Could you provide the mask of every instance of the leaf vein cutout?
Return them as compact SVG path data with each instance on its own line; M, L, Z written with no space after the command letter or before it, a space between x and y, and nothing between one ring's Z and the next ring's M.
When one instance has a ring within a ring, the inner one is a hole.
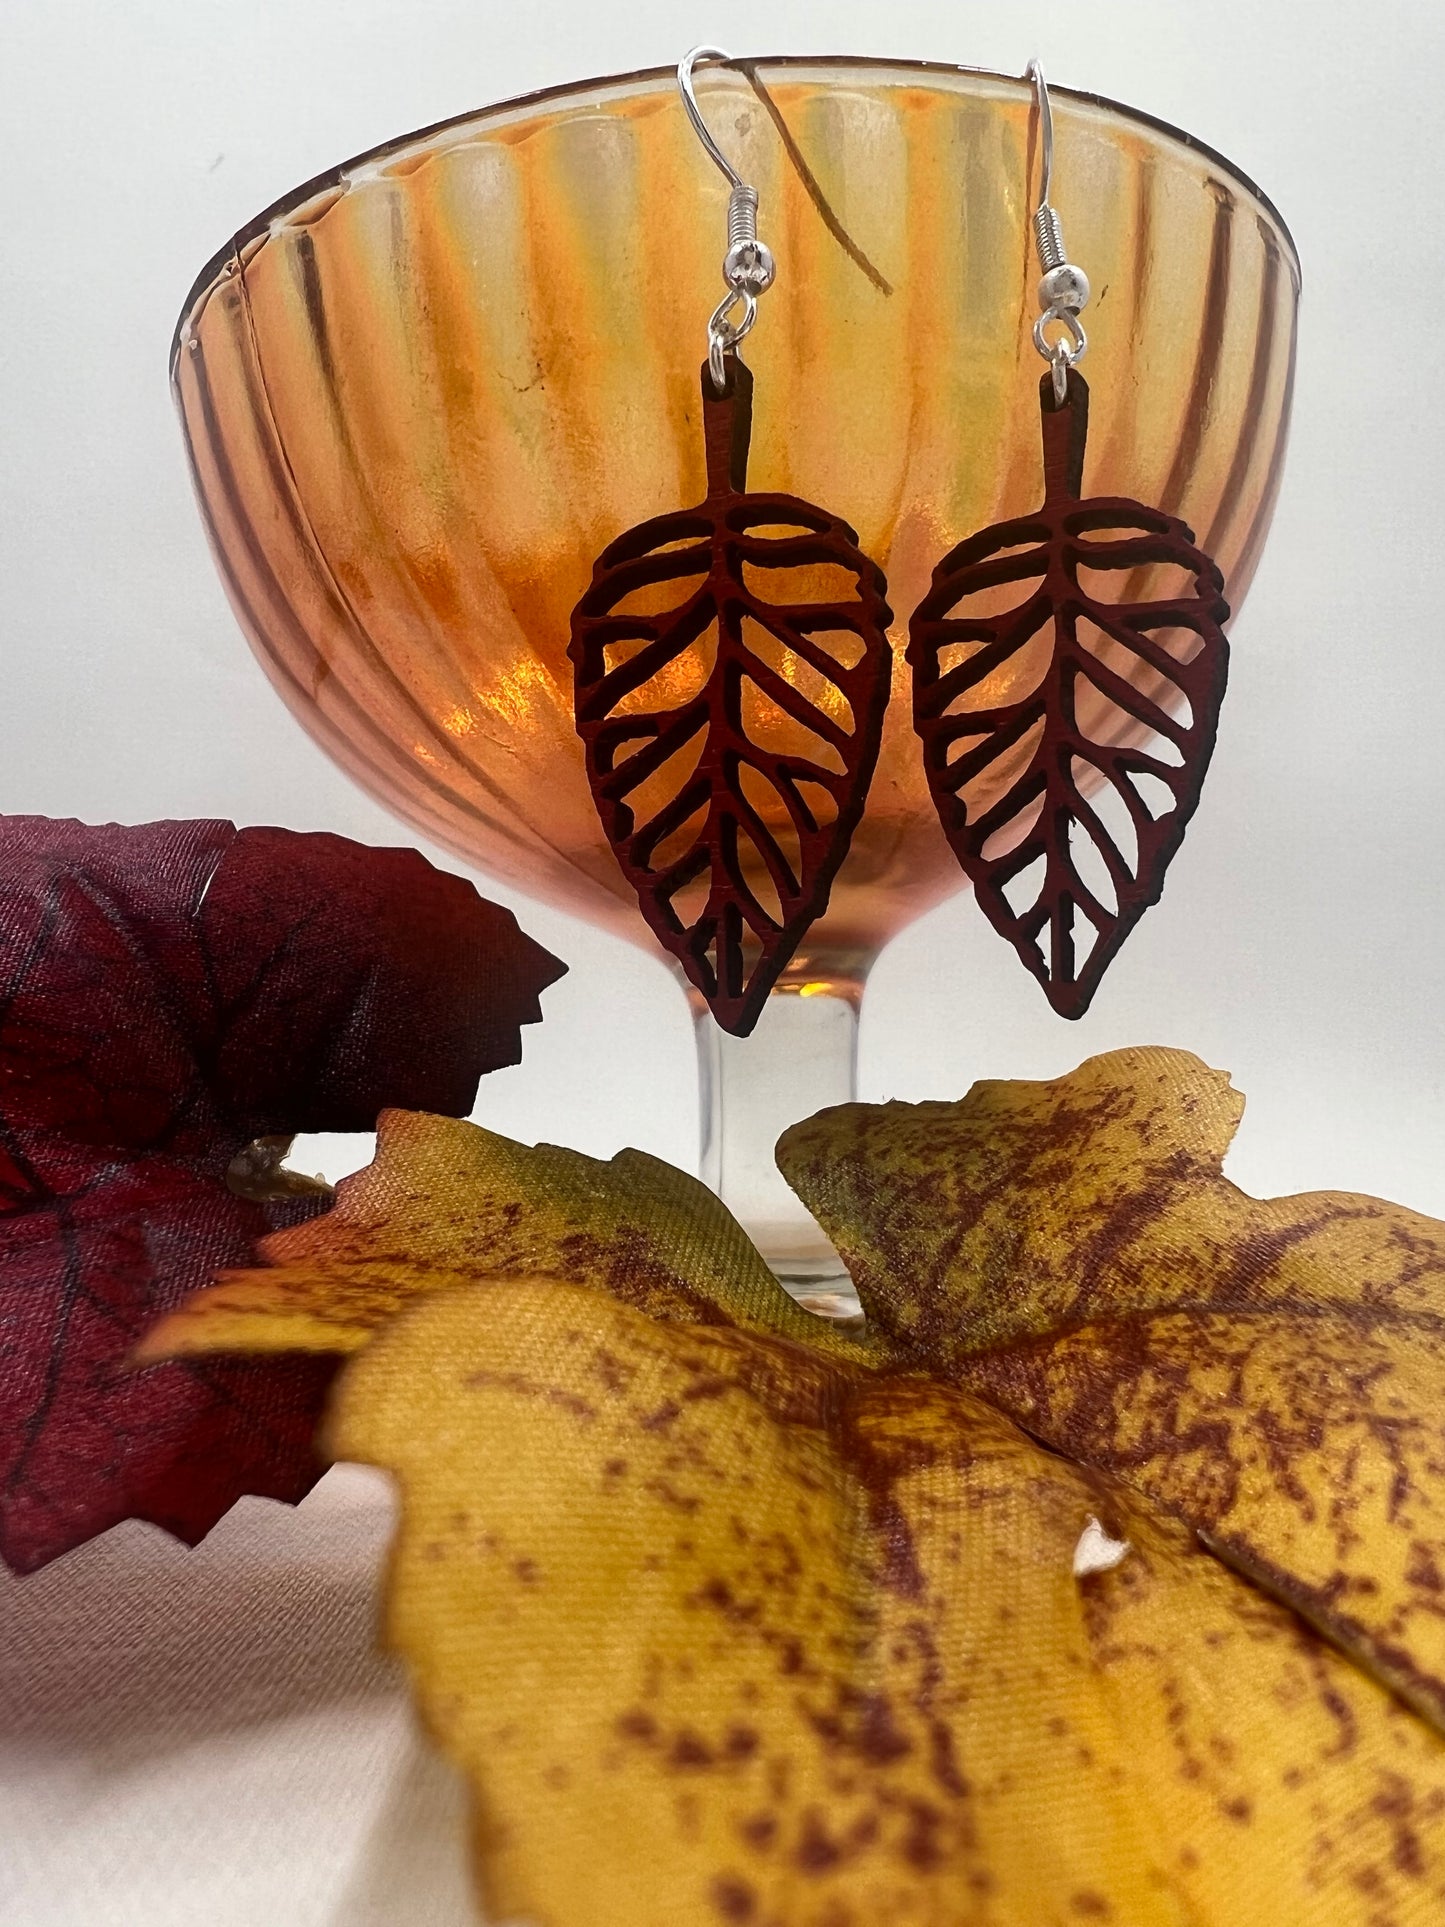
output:
M1155 902L1198 800L1215 740L1228 663L1222 574L1181 520L1125 497L1080 497L1088 411L1088 387L1074 371L1063 406L1054 405L1049 375L1040 386L1046 500L1040 509L969 536L942 559L909 628L914 714L932 798L948 839L993 927L1010 941L1059 1014L1075 1019L1087 1010L1108 965L1146 908ZM1149 596L1150 577L1162 576L1184 592ZM1092 593L1102 580L1120 584L1121 600ZM1023 600L999 606L1016 584Z
M862 812L877 759L892 669L885 579L841 518L792 496L745 488L753 387L746 367L731 357L727 390L719 397L703 370L702 399L708 487L702 504L651 518L611 542L572 617L575 714L593 797L605 834L649 926L728 1030L746 1036L811 924L822 914ZM857 639L846 662L822 637ZM697 743L695 762L670 775L667 766ZM815 808L802 784L826 793L832 807ZM790 571L801 597L786 599ZM665 607L672 583L680 599Z

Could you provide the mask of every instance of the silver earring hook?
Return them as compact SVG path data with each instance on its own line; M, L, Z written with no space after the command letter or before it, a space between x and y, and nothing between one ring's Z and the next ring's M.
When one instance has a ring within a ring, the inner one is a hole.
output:
M694 90L693 70L700 61L730 62L731 56L719 47L701 46L691 49L678 64L677 84L688 118L707 154L729 182L728 245L722 272L728 291L708 322L708 366L715 392L722 395L727 383L726 357L750 331L757 316L757 299L777 277L774 256L757 237L758 193L742 177L719 148L702 115Z
M1040 209L1048 206L1051 194L1054 147L1054 135L1051 102L1041 64L1036 56L1029 61L1025 76L1033 83L1039 112L1041 133L1041 179L1038 205Z
M1090 283L1083 269L1068 261L1060 219L1051 202L1054 156L1054 133L1051 101L1040 61L1031 58L1025 74L1033 86L1038 107L1041 137L1041 177L1039 198L1032 221L1042 275L1037 290L1040 312L1032 333L1037 352L1050 364L1056 405L1063 406L1067 395L1068 371L1087 352L1087 338L1078 316L1090 298ZM1050 341L1047 331L1049 322L1057 323L1063 331Z
M732 58L725 50L711 46L698 46L690 50L678 64L677 83L690 121L704 149L735 191L745 185L741 177L718 146L700 110L693 85L693 71L698 62L713 60L729 64Z

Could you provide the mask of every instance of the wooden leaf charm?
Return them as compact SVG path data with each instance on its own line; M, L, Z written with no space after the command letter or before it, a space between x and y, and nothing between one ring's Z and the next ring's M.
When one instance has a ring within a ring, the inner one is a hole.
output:
M891 677L885 578L841 519L791 495L746 491L753 380L745 365L730 355L727 390L716 394L706 365L701 375L708 492L701 505L652 518L609 544L571 621L576 723L586 748L589 783L606 835L656 937L682 966L724 1029L746 1036L803 935L822 910L863 808L876 761Z
M914 715L930 787L945 832L989 920L1014 946L1060 1015L1076 1019L1086 1011L1107 966L1145 909L1156 900L1199 797L1214 742L1228 663L1222 576L1182 521L1127 498L1080 499L1089 400L1086 383L1071 369L1065 401L1056 403L1050 374L1040 384L1046 500L1036 513L994 525L959 544L941 562L911 624ZM1007 591L1014 584L1032 585L1021 602Z

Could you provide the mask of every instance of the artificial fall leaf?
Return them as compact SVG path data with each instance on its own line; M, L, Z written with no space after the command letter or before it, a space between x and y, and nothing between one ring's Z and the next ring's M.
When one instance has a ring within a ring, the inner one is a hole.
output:
M136 1353L140 1358L193 1357L224 1351L350 1353L368 1344L377 1329L418 1298L490 1275L536 1276L600 1286L619 1300L656 1318L786 1336L850 1357L886 1356L881 1334L860 1339L801 1310L785 1295L738 1223L705 1185L661 1160L630 1149L605 1162L559 1146L525 1146L469 1122L389 1110L377 1120L377 1159L341 1184L329 1215L267 1238L260 1249L270 1268L238 1271L190 1299L152 1329Z
M791 1130L778 1149L787 1176L841 1249L880 1330L992 1399L1053 1449L1118 1473L1206 1535L1215 1551L1297 1608L1445 1729L1445 1225L1375 1198L1328 1193L1257 1202L1222 1176L1222 1161L1244 1108L1224 1077L1173 1051L1134 1051L1099 1057L1058 1083L980 1083L960 1105L841 1106Z
M476 1788L476 1845L488 1918L553 1927L955 1927L955 1923L1171 1923L1434 1921L1445 1898L1445 1745L1373 1680L1214 1560L1188 1531L1116 1481L1049 1455L987 1404L925 1375L882 1374L724 1330L662 1324L575 1287L529 1280L439 1293L382 1333L343 1378L331 1449L390 1467L403 1493L388 1620L433 1731ZM1130 1545L1117 1571L1077 1580L1072 1555L1092 1515Z
M343 1188L339 1212L268 1241L273 1266L198 1297L161 1338L263 1343L270 1282L277 1342L356 1346L331 1408L331 1449L393 1470L403 1499L388 1620L433 1729L473 1782L478 1866L489 1913L546 1927L1065 1927L1066 1923L1424 1927L1445 1905L1445 1755L1423 1573L1445 1467L1439 1414L1445 1374L1423 1347L1396 1370L1390 1334L1429 1332L1445 1307L1445 1228L1369 1200L1249 1201L1218 1175L1239 1106L1224 1080L1181 1052L1116 1052L1053 1084L981 1084L960 1105L843 1107L789 1133L780 1159L849 1258L874 1334L866 1346L765 1298L755 1265L673 1176L668 1193L693 1235L665 1238L639 1160L582 1168L564 1154L464 1148L471 1127L413 1118L390 1123L375 1168ZM1368 1396L1353 1438L1309 1399ZM434 1225L418 1264L395 1256L429 1201ZM1408 1659L1359 1633L1360 1593ZM1354 1332L1363 1369L1339 1385L1338 1325ZM1368 1441L1393 1443L1395 1481L1377 1492ZM1328 1532L1340 1566L1332 1601L1312 1565ZM1190 1345L1155 1343L1155 1320L1183 1320Z
M195 1541L245 1492L297 1500L320 1473L312 1439L332 1368L323 1360L215 1360L128 1370L128 1353L143 1327L228 1263L245 1259L264 1231L324 1206L325 1193L267 1169L294 1131L369 1129L388 1099L465 1110L481 1073L520 1056L519 1025L538 1018L537 994L562 968L462 880L437 872L413 851L367 849L336 837L199 822L99 828L35 818L0 818L0 1558L26 1572L130 1515ZM274 1139L266 1153L246 1154L255 1138Z

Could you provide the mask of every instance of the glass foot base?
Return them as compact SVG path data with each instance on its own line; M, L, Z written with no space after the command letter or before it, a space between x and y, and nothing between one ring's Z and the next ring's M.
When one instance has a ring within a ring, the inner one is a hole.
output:
M855 1288L846 1271L836 1267L800 1267L796 1269L774 1265L774 1274L783 1288L802 1307L817 1315L845 1324L863 1324L864 1313Z

